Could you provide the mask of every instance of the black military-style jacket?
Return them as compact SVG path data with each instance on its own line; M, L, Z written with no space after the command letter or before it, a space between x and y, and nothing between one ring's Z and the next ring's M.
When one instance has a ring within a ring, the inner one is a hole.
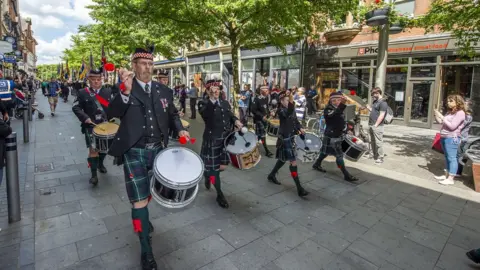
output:
M143 95L147 95L135 78L134 78L131 92L126 104L122 98L122 94L117 94L110 103L107 113L110 118L116 117L120 119L121 123L112 145L109 150L109 154L115 157L120 157L137 143L140 139L144 138L145 130L150 119L149 114L155 114L155 118L151 119L156 119L158 128L162 136L164 145L168 145L168 133L170 120L172 121L178 131L184 130L177 111L173 103L172 93L169 88L154 81L151 82L151 91L150 100ZM153 102L153 111L147 111L145 103L146 101Z
M277 114L280 121L279 134L281 137L286 138L296 135L302 127L300 123L297 118L295 111L295 106L294 104L289 102L288 107L289 108L286 108L280 105Z
M205 129L203 135L203 140L205 141L214 139L219 138L227 131L231 131L235 121L239 119L233 114L230 104L227 101L219 99L215 105L210 99L202 99L198 105L199 112L203 119L205 123Z
M260 121L262 121L264 116L268 116L269 114L269 100L268 96L262 96L260 95L256 97L255 98L251 106L251 112L254 116L254 120L255 122Z
M102 104L98 102L101 108L96 104L96 99L94 90L90 88L79 89L76 99L72 108L72 110L75 114L81 123L82 128L94 128L90 125L85 124L85 121L90 117L91 121L97 124L107 121L107 117L106 113L108 106L104 106L108 104ZM107 102L110 102L112 98L112 92L111 88L106 87L102 87L97 94Z
M324 116L326 124L326 129L325 127L324 135L331 138L337 138L342 136L345 132L346 128L346 124L344 115L344 111L346 107L342 102L338 107L334 107L332 104L328 104L324 111Z

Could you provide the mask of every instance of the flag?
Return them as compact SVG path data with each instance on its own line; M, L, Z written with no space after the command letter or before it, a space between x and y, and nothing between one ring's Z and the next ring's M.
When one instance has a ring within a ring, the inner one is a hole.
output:
M102 63L104 79L106 82L108 79L108 73L105 68L105 66L107 63L107 59L105 54L104 45L102 45L101 61Z
M64 79L64 74L63 61L61 64L60 77L60 81L63 77Z
M70 74L68 63L68 58L66 61L66 69L65 76L64 76L66 80L69 80Z
M86 79L87 72L87 68L85 64L85 62L82 58L82 65L79 72L79 80L81 80L85 81Z

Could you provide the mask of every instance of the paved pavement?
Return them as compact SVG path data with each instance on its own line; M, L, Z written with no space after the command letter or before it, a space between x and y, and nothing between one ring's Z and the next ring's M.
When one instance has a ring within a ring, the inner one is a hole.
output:
M361 179L360 183L352 184L343 181L332 159L326 161L327 175L312 171L309 164L300 164L300 179L312 194L306 199L299 199L286 167L281 170L279 177L283 186L268 184L265 178L275 161L266 157L252 171L241 171L230 168L222 174L223 186L232 208L226 210L219 208L215 201L215 192L201 189L195 201L188 209L169 211L152 202L149 207L155 230L153 237L154 252L161 269L261 269L265 270L282 269L423 269L447 270L472 269L472 265L464 256L465 251L480 246L480 195L461 185L457 187L442 187L431 180L431 175L441 166L442 158L428 153L428 143L435 132L408 128L409 135L400 134L404 127L390 126L387 135L387 161L381 166L374 166L372 160L364 159L357 163L348 162L351 172ZM121 168L112 166L110 156L107 161L109 173L101 176L99 186L93 189L88 185L89 171L86 164L86 150L78 122L73 115L70 103L60 103L56 116L33 121L32 142L20 149L23 218L21 222L9 225L6 216L5 184L0 189L0 269L139 269L139 243L131 227L130 209L123 182ZM202 128L201 120L191 121L191 131L200 141ZM37 96L44 112L48 112L45 98ZM21 122L17 121L13 126L21 134ZM201 145L198 141L192 148L197 151Z

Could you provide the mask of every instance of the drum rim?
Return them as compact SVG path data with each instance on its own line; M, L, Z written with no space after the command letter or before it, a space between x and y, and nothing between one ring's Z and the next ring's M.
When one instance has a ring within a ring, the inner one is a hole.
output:
M113 139L116 135L117 134L120 127L121 126L115 123L109 122L102 122L92 129L93 136L94 135L98 137L105 138L111 138ZM100 134L96 133L95 130L97 127L98 126L100 127L106 124L116 125L117 126L117 130L113 133L107 134L108 135Z
M352 141L351 138L356 138L360 140L358 137L350 135L351 136L346 136L344 140L345 141L352 147L360 151L366 151L367 149L361 147L357 144ZM362 141L363 143L363 140Z
M175 185L159 173L157 168L154 165L153 172L153 177L157 180L162 180L162 184L169 188L173 189L177 189L181 188L184 189L188 189L192 187L197 184L202 179L204 171L204 166L205 166L202 159L201 158L197 153L190 149L185 147L175 146L171 146L173 147L168 147L159 152L156 156L153 164L155 165L157 160L161 155L163 153L169 150L178 149L186 150L192 153L199 158L200 161L202 166L201 167L201 171L200 176L189 182L184 185L178 186L180 185Z
M162 206L166 208L173 209L179 209L187 206L192 203L195 199L198 193L199 189L199 184L197 183L195 187L195 189L191 197L191 198L179 203L169 202L167 202L155 192L155 188L154 184L156 183L152 180L156 180L155 175L151 175L150 188L150 192L155 201ZM185 188L188 189L193 188L193 186L189 188ZM170 188L169 186L164 185L168 188Z
M311 135L315 137L319 140L319 147L318 151L308 151L304 149L297 147L296 148L297 151L300 150L304 151L306 153L314 152L315 153L319 153L321 150L323 146L323 143L321 138L315 134L311 132L306 132L305 134ZM295 135L295 143L297 139L297 137L301 139L299 135Z
M242 152L244 153L238 152L240 153L232 152L227 150L228 145L227 144L228 138L234 134L239 133L237 132L233 132L231 133L226 137L224 142L225 150L227 153L232 154L238 155L241 154L245 154L255 150L257 147L258 149L258 139L256 137L255 133L250 131L247 131L247 133L250 133L254 135L255 142L254 145L255 145L250 151Z

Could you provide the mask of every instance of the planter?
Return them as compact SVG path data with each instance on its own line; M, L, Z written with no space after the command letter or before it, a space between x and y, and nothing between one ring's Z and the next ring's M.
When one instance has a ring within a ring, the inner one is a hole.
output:
M390 28L389 33L392 34L398 34L402 32L404 28L404 26L399 23L394 23L390 25Z
M378 26L386 24L388 21L388 17L390 9L388 8L381 8L383 9L379 9L373 10L365 14L366 22L367 26Z

